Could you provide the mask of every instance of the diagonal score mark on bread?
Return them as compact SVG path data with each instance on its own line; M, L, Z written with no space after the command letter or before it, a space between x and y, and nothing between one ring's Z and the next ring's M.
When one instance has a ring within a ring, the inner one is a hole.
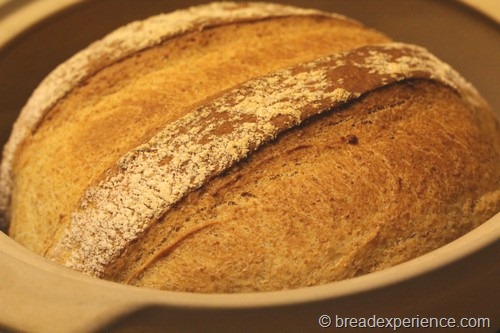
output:
M452 87L474 104L482 103L478 96L465 94L465 90L474 91L456 72L423 49L411 45L392 43L363 47L344 53L337 54L306 63L246 82L214 98L163 129L148 142L131 151L120 159L115 168L106 174L103 181L87 190L80 202L80 207L73 215L62 240L50 254L52 258L70 267L95 276L101 276L106 266L171 207L190 192L198 188L286 130L317 114L333 109L374 89L407 79L432 79Z

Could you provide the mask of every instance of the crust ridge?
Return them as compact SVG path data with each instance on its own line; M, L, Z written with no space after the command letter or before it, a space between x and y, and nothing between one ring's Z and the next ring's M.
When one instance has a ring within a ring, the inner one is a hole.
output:
M114 169L106 171L101 182L88 188L74 213L61 241L49 254L51 258L72 268L94 276L102 276L106 266L153 223L164 215L177 202L190 192L200 187L286 130L298 125L308 118L335 108L377 88L408 79L428 79L437 81L453 88L465 99L475 104L481 103L480 99L463 79L455 71L422 48L407 44L390 43L368 46L322 58L248 81L215 97L178 120L166 126L149 141L126 154L118 161Z

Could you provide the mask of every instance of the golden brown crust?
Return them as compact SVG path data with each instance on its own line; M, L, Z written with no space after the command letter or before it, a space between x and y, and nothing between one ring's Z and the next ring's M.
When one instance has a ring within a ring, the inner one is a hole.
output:
M156 288L202 292L233 292L282 289L324 283L374 271L402 262L445 244L485 221L500 209L500 150L498 122L473 89L444 64L432 65L435 59L422 50L398 44L359 47L388 41L384 36L343 19L315 14L231 24L184 34L113 64L85 80L82 85L54 105L34 134L27 137L15 165L11 235L32 249L85 272L117 281ZM185 159L181 151L194 143L206 144L234 132L240 144L228 149L209 147L215 154L200 158L196 150L185 151L191 157ZM304 63L331 53L333 60L325 67ZM131 170L140 159L152 166ZM166 149L171 151L155 162L153 155ZM178 181L155 187L169 177L177 177ZM240 111L238 120L231 119L234 106ZM345 51L353 57L348 60L337 53ZM234 164L260 146L249 158ZM200 132L198 140L186 134ZM254 121L258 130L248 132ZM341 105L362 93L363 97ZM156 171L162 169L171 171L164 175ZM193 165L186 177L181 174ZM316 117L334 106L338 108ZM290 65L292 69L275 72ZM277 135L278 139L262 145Z
M295 16L278 19L236 24L189 33L167 41L160 46L149 49L108 67L90 78L53 107L35 133L27 137L18 157L14 175L16 179L12 197L13 214L9 233L19 241L38 253L45 254L52 245L51 239L60 237L84 190L91 184L97 182L103 171L112 167L120 157L146 140L166 124L184 115L194 105L201 103L210 96L251 78L324 55L347 50L362 45L388 41L383 35L346 21L334 18L311 16ZM50 175L50 180L38 175ZM249 42L254 48L247 48Z
M313 116L335 108L379 87L403 80L421 78L434 79L455 88L461 96L468 87L462 85L462 79L453 71L423 49L404 44L389 43L364 47L322 58L245 82L212 99L162 128L150 140L134 149L120 158L115 168L106 171L100 182L86 189L62 237L48 255L67 266L92 275L101 276L104 269L111 262L157 220L168 213L171 207L188 194L206 183L258 149L284 131L297 125Z

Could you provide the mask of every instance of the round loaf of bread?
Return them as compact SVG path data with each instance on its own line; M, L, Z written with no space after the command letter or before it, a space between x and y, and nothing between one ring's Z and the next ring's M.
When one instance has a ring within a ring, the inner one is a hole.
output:
M86 274L118 282L159 289L211 293L227 293L278 290L323 284L380 270L427 253L463 235L500 211L500 121L471 85L447 65L421 47L391 41L388 37L340 15L266 3L240 3L222 2L199 6L134 22L97 41L55 69L37 88L21 113L3 155L0 182L1 224L11 237L37 253Z

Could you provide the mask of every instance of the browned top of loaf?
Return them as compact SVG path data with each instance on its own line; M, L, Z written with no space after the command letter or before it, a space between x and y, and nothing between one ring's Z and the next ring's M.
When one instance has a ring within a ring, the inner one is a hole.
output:
M134 54L105 68L87 79L47 111L43 121L33 133L27 134L13 170L6 171L16 179L10 206L12 211L10 234L38 253L45 253L52 245L52 237L58 239L88 185L98 181L104 170L111 168L122 155L141 144L166 124L182 116L194 105L200 103L210 96L251 78L324 55L350 49L367 44L386 42L387 38L354 22L315 12L314 15L290 15L280 18L258 19L186 32L164 42L160 45ZM34 232L17 232L22 228ZM10 169L4 159L4 170ZM3 182L11 177L3 177Z
M251 91L237 85L251 78L327 54L355 48L387 39L352 22L315 14L227 25L184 34L103 69L53 106L35 133L27 138L15 164L11 235L41 253L46 252L75 268L119 281L159 288L211 292L226 292L280 289L322 283L373 271L401 262L445 243L481 223L499 209L499 158L498 123L474 96L473 89L442 65L428 67L421 57L405 54L401 45L379 46L380 50L393 48L395 54L387 54L370 46L359 60L381 84L409 77L432 78L432 73L449 73L436 77L440 84L427 81L410 82L378 90L285 133L213 181L195 178L173 202L146 216L139 216L136 229L110 229L107 221L86 212L101 209L119 215L122 201L97 195L113 177L130 176L129 165L159 149L155 142L175 139L167 129L176 130L185 119L200 119L206 110L217 110L226 96L219 92L235 86L245 92L241 100L233 95L230 99L244 104ZM234 161L245 156L248 151L304 118L299 110L284 108L263 119L279 129L262 138L257 133L235 150ZM332 106L358 95L359 91L329 89L325 81L352 87L351 69L335 80L313 80L308 102L324 111L317 94L327 97ZM144 190L134 193L137 184L147 187L156 171L149 168L131 178L134 185L114 194L129 194L147 208L154 207L156 198L146 196ZM300 66L315 77L315 65L304 63L274 83L291 80L287 91L293 92L293 105L302 105L293 76ZM192 160L166 154L157 167L167 167L177 158L182 170ZM249 123L263 114L255 106L250 113L244 112L239 121ZM218 166L216 162L199 161L198 170ZM258 46L254 54L246 47L253 39ZM179 136L204 129L184 128ZM222 134L235 128L222 125ZM34 239L33 229L39 231L40 239ZM342 67L343 63L332 63L331 67ZM266 103L267 92L259 98ZM124 238L126 243L111 243ZM200 141L214 140L210 135ZM78 107L78 113L67 112Z
M144 144L134 149L119 160L116 168L107 172L104 180L86 190L60 243L50 255L70 267L98 276L102 275L104 268L156 221L166 214L170 208L190 192L200 187L286 130L313 116L341 105L379 87L407 79L433 78L461 92L468 87L455 72L422 49L404 44L391 43L383 45L364 47L311 61L246 82L205 103L177 120L168 124Z

